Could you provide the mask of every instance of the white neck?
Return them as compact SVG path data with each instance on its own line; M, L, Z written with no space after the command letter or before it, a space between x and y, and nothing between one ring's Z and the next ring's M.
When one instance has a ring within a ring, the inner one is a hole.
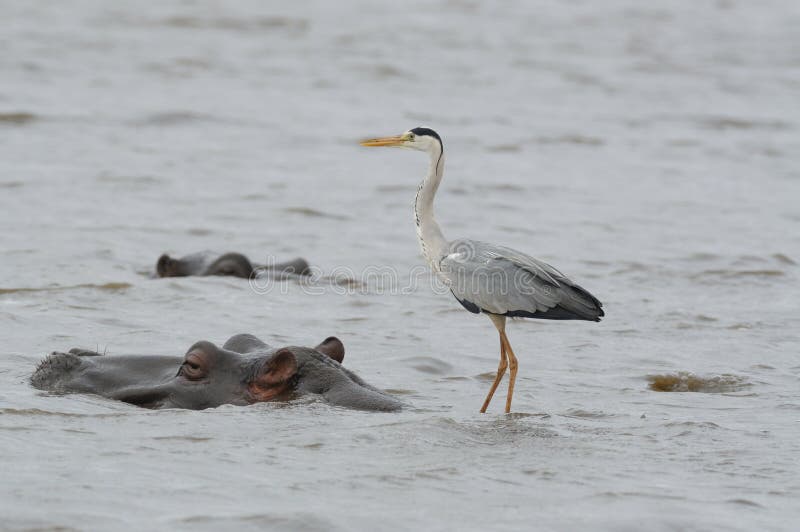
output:
M444 156L442 148L439 142L434 142L428 151L430 158L430 164L428 174L420 184L417 193L414 209L417 236L423 253L434 271L439 271L439 262L447 249L447 243L438 224L435 219L433 209L433 201L443 175L444 161Z

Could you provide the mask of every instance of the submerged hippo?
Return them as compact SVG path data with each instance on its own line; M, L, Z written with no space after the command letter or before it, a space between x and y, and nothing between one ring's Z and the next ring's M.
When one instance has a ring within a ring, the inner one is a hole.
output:
M309 275L310 267L306 259L298 258L287 262L264 265L252 264L245 255L238 253L227 253L220 255L209 252L199 252L179 258L173 258L166 254L161 255L156 264L156 276L161 277L174 277L224 275L247 278L259 273L264 272L281 275Z
M336 337L330 337L314 348L292 347L272 348L253 335L241 334L232 337L220 348L208 341L196 342L183 357L150 355L106 356L92 351L73 349L66 353L54 352L42 361L31 377L31 384L37 388L55 392L92 393L147 408L170 408L205 409L227 404L246 405L259 402L288 399L299 394L317 394L333 405L365 410L392 411L400 409L402 405L398 400L370 385L341 365L344 355L344 346Z

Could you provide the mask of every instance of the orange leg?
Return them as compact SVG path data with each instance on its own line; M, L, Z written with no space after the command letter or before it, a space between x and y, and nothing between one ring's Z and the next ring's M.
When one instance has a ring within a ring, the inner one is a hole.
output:
M501 333L500 340L500 360L496 376L494 381L486 398L480 411L481 413L485 413L498 386L504 375L508 365L506 358L506 354L505 345L503 341L503 333Z
M505 412L510 413L512 399L518 367L518 362L505 332L500 332L501 342L504 346L508 359L508 363L510 375L507 399Z

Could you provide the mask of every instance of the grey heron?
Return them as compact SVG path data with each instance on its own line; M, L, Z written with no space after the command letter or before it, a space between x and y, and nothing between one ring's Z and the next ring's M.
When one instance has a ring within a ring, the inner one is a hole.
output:
M443 176L444 153L442 139L433 129L418 127L397 136L377 138L362 141L361 145L369 147L402 147L428 152L430 161L428 174L419 185L414 206L414 215L417 235L422 251L432 270L444 283L465 309L473 313L485 313L497 329L500 340L500 360L496 376L480 411L485 412L507 368L510 374L505 412L510 412L518 366L518 362L505 331L506 317L599 321L604 314L601 301L548 264L511 248L470 239L446 240L434 216L433 201Z

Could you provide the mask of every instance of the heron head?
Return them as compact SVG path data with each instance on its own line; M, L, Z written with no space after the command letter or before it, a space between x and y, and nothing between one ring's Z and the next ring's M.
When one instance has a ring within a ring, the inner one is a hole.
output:
M418 127L405 132L398 136L384 137L365 140L360 143L362 146L373 147L397 147L406 148L429 152L435 149L442 150L442 144L440 136L434 130L423 127Z

